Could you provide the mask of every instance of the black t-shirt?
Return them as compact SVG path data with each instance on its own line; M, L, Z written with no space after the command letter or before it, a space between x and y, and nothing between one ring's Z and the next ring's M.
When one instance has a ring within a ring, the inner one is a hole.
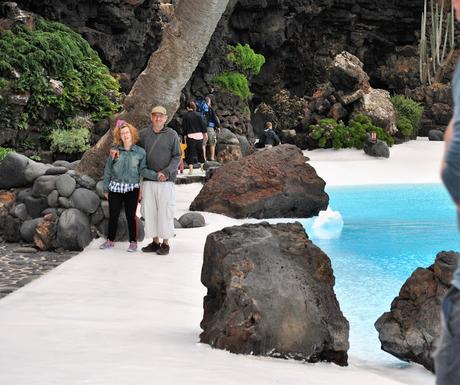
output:
M201 117L199 113L193 111L189 111L182 117L182 135L187 136L188 134L200 132L205 133L207 132L206 124Z

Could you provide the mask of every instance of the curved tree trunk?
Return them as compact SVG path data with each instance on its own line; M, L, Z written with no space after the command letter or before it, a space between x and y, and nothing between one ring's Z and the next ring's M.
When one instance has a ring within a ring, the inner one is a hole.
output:
M170 118L174 115L179 105L180 93L192 75L203 55L216 26L225 10L229 0L183 0L178 3L174 17L164 30L160 46L151 56L145 69L138 77L124 103L123 110L116 118L125 120L140 128L150 124L150 110L153 105L163 105L167 110ZM77 172L95 177L100 177L112 142L112 130L109 130L98 142L95 146L86 152L77 168Z

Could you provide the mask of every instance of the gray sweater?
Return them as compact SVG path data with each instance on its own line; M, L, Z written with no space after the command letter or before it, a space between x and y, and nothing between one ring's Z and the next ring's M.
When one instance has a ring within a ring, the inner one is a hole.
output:
M164 127L158 134L154 132L151 126L150 126L140 130L140 139L138 144L145 149L147 156L147 167L156 172L162 172L167 176L168 181L175 182L177 175L177 170L181 160L181 151L179 138L176 132L172 129L168 127Z

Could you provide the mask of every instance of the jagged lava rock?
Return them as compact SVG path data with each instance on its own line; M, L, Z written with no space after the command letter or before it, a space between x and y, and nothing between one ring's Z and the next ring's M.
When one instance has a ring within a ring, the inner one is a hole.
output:
M421 364L429 370L434 371L434 364L431 356L435 349L435 344L440 335L441 325L440 326L441 303L443 297L449 289L451 280L460 254L452 251L438 253L434 264L427 268L417 268L403 285L398 296L392 302L390 312L386 312L374 323L379 335L382 349L402 360L415 362Z
M304 218L318 215L319 211L327 209L329 198L324 189L325 183L316 173L313 167L309 166L300 149L293 145L286 144L259 151L240 160L228 163L216 170L211 179L207 181L198 195L191 204L190 211L207 211L226 215L235 218L242 218L251 217L260 218L295 217Z
M204 315L201 324L203 331L200 336L201 341L214 347L240 353L299 359L314 362L325 360L346 366L347 360L349 325L341 311L333 289L335 280L329 258L309 240L302 226L298 223L271 225L263 221L259 224L248 224L230 227L208 235L205 246L201 280L208 290L204 302Z

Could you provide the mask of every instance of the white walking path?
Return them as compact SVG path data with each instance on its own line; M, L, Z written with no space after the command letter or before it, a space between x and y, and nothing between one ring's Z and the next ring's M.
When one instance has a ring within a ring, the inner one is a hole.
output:
M126 252L127 243L119 244L115 250L97 250L100 241L95 241L80 254L35 281L0 300L0 385L231 385L235 384L268 385L276 384L343 385L430 385L434 384L434 377L420 366L414 365L401 369L396 364L392 367L350 358L350 365L344 368L325 363L311 364L268 358L238 355L212 349L206 345L198 343L202 313L202 299L206 292L200 281L203 248L207 234L226 226L244 223L216 214L204 213L207 225L198 229L178 229L169 256ZM415 182L435 182L442 147L440 143L416 142L392 148L392 160L371 160L357 155L356 151L335 152L329 151L315 151L307 154L320 175L333 184L345 184L352 179L356 183L376 183L389 173L394 176L384 181L401 182L413 178ZM200 188L198 184L178 186L178 215L186 212L189 204ZM368 173L371 167L372 174L358 178L357 174ZM410 162L402 155L408 151ZM431 172L431 180L425 176Z

